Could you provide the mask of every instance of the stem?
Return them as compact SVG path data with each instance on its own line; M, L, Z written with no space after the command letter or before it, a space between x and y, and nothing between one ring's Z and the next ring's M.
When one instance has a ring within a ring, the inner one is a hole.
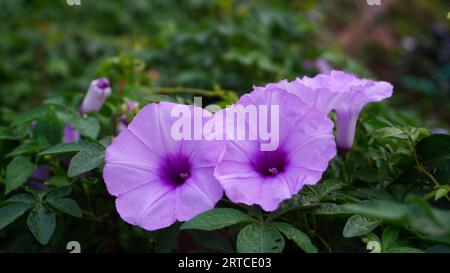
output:
M321 242L330 254L331 253L333 252L331 248L324 238L319 235L320 234L315 234L315 235Z

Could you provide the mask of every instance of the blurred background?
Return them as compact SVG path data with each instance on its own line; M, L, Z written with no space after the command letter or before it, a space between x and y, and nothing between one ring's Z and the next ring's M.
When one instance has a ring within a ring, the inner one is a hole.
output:
M107 75L112 78L115 93L138 86L169 87L188 87L211 90L231 90L239 94L250 91L252 84L260 85L286 78L290 80L302 75L312 75L332 69L343 69L364 76L389 81L395 85L395 94L390 103L392 107L409 113L433 126L450 127L450 21L447 14L450 10L450 2L445 0L381 0L381 5L369 5L364 0L303 0L299 1L203 0L127 0L103 1L81 0L79 5L69 5L66 0L39 1L35 0L1 0L0 5L0 122L4 123L15 113L31 109L54 95L83 94L93 77Z

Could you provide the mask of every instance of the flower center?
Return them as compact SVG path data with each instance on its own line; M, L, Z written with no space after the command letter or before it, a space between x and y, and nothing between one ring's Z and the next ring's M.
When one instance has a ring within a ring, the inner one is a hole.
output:
M160 179L165 182L177 186L181 185L189 179L191 175L191 166L189 161L186 156L180 155L174 156L169 156L161 160L159 172Z
M285 152L281 150L274 151L270 151L260 152L256 155L254 162L254 169L263 176L268 177L274 177L283 172L287 165L287 156Z
M277 168L273 167L271 168L269 168L268 171L272 176L276 176L279 172L278 172Z

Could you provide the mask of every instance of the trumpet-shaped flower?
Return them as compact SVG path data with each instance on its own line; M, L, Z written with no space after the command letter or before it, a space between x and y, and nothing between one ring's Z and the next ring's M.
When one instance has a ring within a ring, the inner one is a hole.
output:
M326 114L335 109L337 119L336 126L337 127L336 138L337 145L339 149L345 151L351 149L354 139L356 125L360 112L367 103L380 101L391 96L393 91L393 87L390 83L382 81L375 81L357 78L351 74L340 71L332 71L328 74L321 74L312 78L308 77L298 78L291 82L285 80L272 85L277 86L295 94L300 97L303 102L320 110Z
M258 107L265 106L265 109L270 109L274 105L278 106L278 119L275 125L279 127L279 145L275 150L261 151L261 144L265 141L258 135L255 140L229 140L220 161L215 170L214 174L223 187L228 198L234 202L240 202L248 205L257 204L267 211L274 211L282 201L289 198L300 191L303 186L317 183L326 169L329 161L336 155L335 143L333 135L333 123L326 115L302 102L298 97L272 85L263 88L257 87L249 94L242 96L235 106L243 106L254 105ZM263 125L268 129L275 124L271 123ZM271 110L267 115L272 116L273 114ZM247 118L246 127L250 124ZM263 119L260 114L258 120Z
M111 96L111 89L109 81L107 77L102 77L91 82L90 86L85 96L80 108L80 113L97 112L100 110L104 103L107 97Z
M162 103L148 105L141 110L127 127L118 136L106 150L105 158L106 162L103 175L109 193L116 197L116 208L122 219L131 224L136 225L148 230L154 230L166 227L177 221L185 221L204 211L213 208L223 194L223 190L213 175L214 168L222 151L223 143L219 141L185 140L177 140L172 135L171 127L177 119L173 117L171 112L174 106L181 107L188 112L200 111L205 121L211 119L212 115L201 108L162 102ZM188 117L183 117L190 124L194 130L193 122Z

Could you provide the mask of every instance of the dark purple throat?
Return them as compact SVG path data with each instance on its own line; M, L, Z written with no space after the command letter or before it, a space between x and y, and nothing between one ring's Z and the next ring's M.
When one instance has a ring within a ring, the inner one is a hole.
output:
M265 177L273 177L278 175L286 170L288 162L287 154L280 149L273 151L262 151L256 154L253 166L255 170L260 174Z
M187 157L180 155L171 155L161 159L159 173L160 178L166 183L177 186L181 185L189 179L191 175L191 165Z
M98 78L97 84L96 82L97 87L101 89L105 89L111 86L110 85L108 78L104 77L103 77L99 79Z

